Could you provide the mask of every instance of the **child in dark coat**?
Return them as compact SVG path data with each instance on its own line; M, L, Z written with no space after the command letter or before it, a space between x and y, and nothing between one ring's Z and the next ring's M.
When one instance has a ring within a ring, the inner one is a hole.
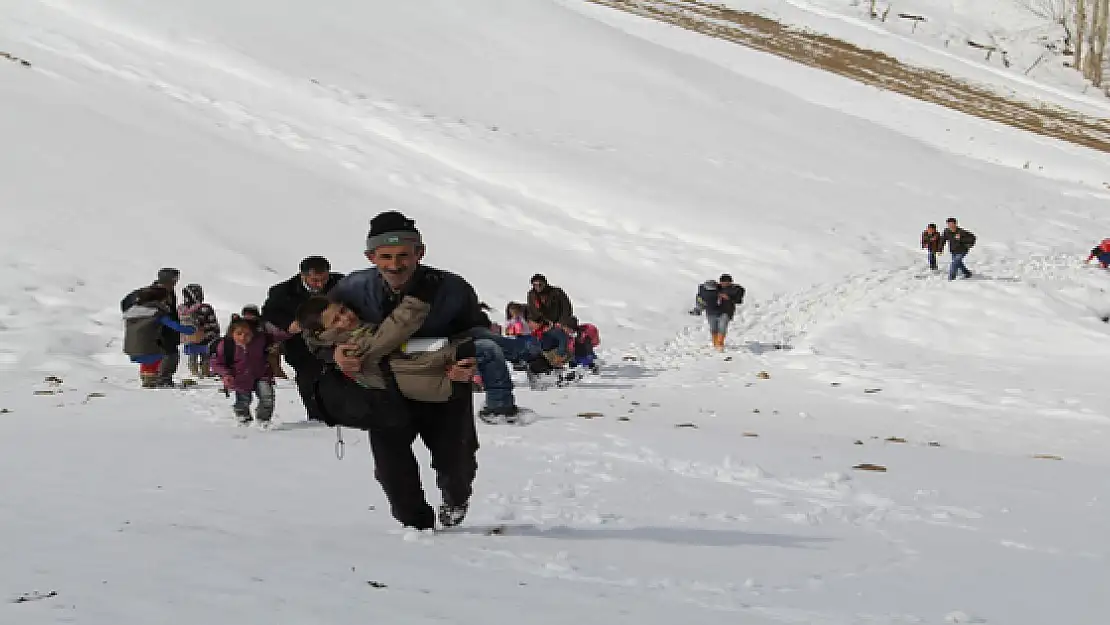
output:
M939 232L936 223L929 223L921 236L921 248L927 251L928 264L931 270L938 270L937 256L943 252L945 244L944 236Z
M271 421L274 408L274 375L268 359L269 347L288 338L289 334L276 328L270 329L264 327L259 330L248 319L238 318L230 324L227 339L218 342L211 364L213 371L223 379L225 388L235 393L234 413L241 424L249 424L252 420L250 409L253 394L259 396L255 417L266 428Z
M195 334L196 328L177 323L171 314L170 290L158 284L137 290L133 295L133 303L124 311L125 333L123 350L130 358L132 362L140 364L140 379L143 388L154 388L159 386L159 367L166 352L163 327L185 335Z

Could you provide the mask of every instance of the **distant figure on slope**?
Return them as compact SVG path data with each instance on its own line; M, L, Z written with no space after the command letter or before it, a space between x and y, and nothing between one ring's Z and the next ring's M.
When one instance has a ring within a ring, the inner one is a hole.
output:
M737 306L742 303L745 292L743 287L734 283L730 274L722 274L716 283L706 282L699 290L698 299L704 306L705 312L711 333L714 347L719 351L723 352L728 326L735 314ZM715 284L716 288L712 288L711 284Z
M951 260L948 277L949 281L955 280L957 273L961 273L965 279L969 278L973 275L967 268L963 261L976 242L976 238L974 234L967 230L959 227L956 218L951 217L946 220L947 227L943 235L942 243L947 243L950 252Z
M197 332L184 336L184 352L188 359L187 366L194 377L202 378L210 375L210 359L209 346L221 336L220 326L214 310L210 305L204 302L203 288L197 284L189 284L182 290L182 303L178 308L179 317L183 324L197 328Z
M173 387L173 377L178 369L180 358L178 347L180 343L180 334L169 326L163 326L161 330L160 345L163 350L163 357L160 361L157 371L157 386ZM175 289L180 277L180 271L174 268L164 268L158 271L157 279L151 286L160 286L166 289L168 293L167 304L169 308L169 316L175 323L180 324L180 319L178 315ZM121 312L125 312L134 305L139 289L131 293L121 301Z
M1101 241L1099 245L1092 249L1089 256L1085 261L1088 263L1097 258L1100 265L1103 269L1110 268L1110 237Z
M166 355L166 331L172 332L176 338L179 333L189 335L197 333L197 328L179 324L172 313L170 291L162 285L153 285L135 291L128 296L129 305L124 312L125 332L123 351L129 356L132 362L139 363L141 384L143 388L172 387L172 380L168 383L160 376L160 367Z
M549 284L545 276L541 274L535 274L530 281L532 286L527 295L527 305L526 314L527 318L544 318L557 325L566 325L573 314L573 308L570 300L566 293L560 288Z
M218 342L211 364L212 368L223 380L226 388L235 393L234 413L241 424L249 424L252 420L250 409L252 394L256 394L259 400L255 417L265 427L270 423L274 408L274 376L268 360L269 347L290 336L279 329L256 331L257 326L247 319L239 318L231 323L226 338Z
M703 293L711 293L715 294L719 287L717 280L709 279L700 285L695 297L695 306L689 312L690 315L697 316L702 315L708 306L702 296Z
M921 236L921 248L927 251L928 264L931 270L936 271L938 270L937 256L943 252L945 241L942 235L938 230L936 224L930 222Z

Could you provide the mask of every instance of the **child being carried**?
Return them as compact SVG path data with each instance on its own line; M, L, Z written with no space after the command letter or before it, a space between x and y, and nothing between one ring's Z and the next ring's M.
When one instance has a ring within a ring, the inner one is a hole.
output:
M452 382L447 376L447 369L458 360L475 357L474 345L471 339L443 340L440 348L432 341L426 351L420 351L412 345L427 339L409 339L423 324L430 310L430 304L408 294L384 321L378 325L362 322L355 313L344 305L324 297L312 297L298 308L296 318L306 344L312 352L342 344L357 344L357 349L346 354L360 357L362 365L359 371L349 376L365 388L386 389L386 383L382 364L386 364L396 380L398 389L405 398L422 402L446 402L453 393Z

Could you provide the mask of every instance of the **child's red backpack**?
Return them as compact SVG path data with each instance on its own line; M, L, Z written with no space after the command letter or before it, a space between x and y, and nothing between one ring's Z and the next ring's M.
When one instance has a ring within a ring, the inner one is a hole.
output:
M584 323L579 325L577 332L576 339L578 341L587 341L594 347L600 346L600 337L598 329L594 324Z

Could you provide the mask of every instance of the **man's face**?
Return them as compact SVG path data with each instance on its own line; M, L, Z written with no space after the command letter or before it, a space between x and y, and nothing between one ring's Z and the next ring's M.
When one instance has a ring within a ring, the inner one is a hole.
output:
M546 289L547 285L544 281L537 280L532 282L532 289L537 293L542 293Z
M936 227L931 225L927 227L927 231L931 234L936 233L937 231Z
M725 288L723 287L728 287L732 285L732 282L728 280L723 280L719 282L719 286Z
M381 246L366 254L368 260L378 268L383 278L393 289L398 290L406 284L412 277L424 254L424 249L413 244Z
M322 313L321 318L324 328L329 330L333 329L343 331L348 331L356 329L359 324L359 320L355 313L345 306L338 303L333 303Z
M329 276L328 272L310 271L302 274L302 280L311 292L321 292L326 285Z
M947 222L947 227L950 231L954 232L956 231L958 227L956 222Z

